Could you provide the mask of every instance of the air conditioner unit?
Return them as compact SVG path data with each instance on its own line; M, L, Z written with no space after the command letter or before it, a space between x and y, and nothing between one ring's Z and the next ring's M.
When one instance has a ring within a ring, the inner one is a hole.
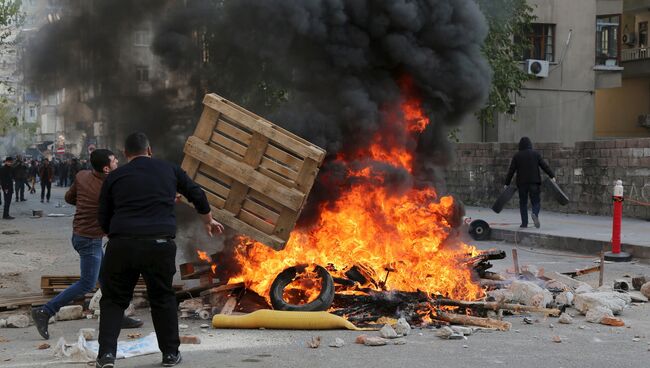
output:
M627 33L623 34L622 38L622 42L626 45L630 46L634 46L636 43L636 34L633 32L629 33Z
M549 62L544 60L527 59L526 62L526 69L527 73L533 75L538 78L544 78L548 77L549 73Z

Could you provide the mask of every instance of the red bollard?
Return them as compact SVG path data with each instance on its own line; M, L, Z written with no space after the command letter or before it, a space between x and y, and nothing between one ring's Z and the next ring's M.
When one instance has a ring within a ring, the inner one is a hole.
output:
M612 195L613 203L613 217L612 240L612 252L605 252L605 260L619 262L629 262L632 258L630 254L621 251L621 227L624 196L624 189L621 180L617 180L615 184L613 196Z

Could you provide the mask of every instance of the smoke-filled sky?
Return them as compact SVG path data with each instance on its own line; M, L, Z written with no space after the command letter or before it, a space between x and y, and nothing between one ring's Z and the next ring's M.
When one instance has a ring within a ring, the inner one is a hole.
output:
M132 99L121 95L120 80L132 77L119 51L125 39L131 37L132 27L146 19L154 20L155 34L152 49L171 75L182 76L195 93L196 113L200 110L199 101L204 93L213 92L232 100L326 149L331 159L338 153L349 153L367 145L375 132L390 132L386 123L386 107L399 102L400 95L399 80L406 75L411 77L432 122L417 143L417 180L431 182L435 181L433 165L446 163L447 144L443 128L457 124L463 116L480 108L487 96L490 82L490 69L479 51L488 27L474 0L194 0L95 0L95 12L64 19L41 32L33 52L36 82L44 87L59 83L81 83L89 78L104 81L104 105L108 107L108 122L119 121L126 124L111 124L108 129L140 129L151 135L155 144L164 142L174 152L181 152L180 145L193 126L165 128L174 112L160 105L160 96L175 96L174 91L158 90L149 98ZM86 76L72 67L79 48L95 52L96 64ZM345 169L329 159L322 170L335 175ZM322 190L316 185L314 199L327 200ZM404 181L404 173L395 173L396 180Z

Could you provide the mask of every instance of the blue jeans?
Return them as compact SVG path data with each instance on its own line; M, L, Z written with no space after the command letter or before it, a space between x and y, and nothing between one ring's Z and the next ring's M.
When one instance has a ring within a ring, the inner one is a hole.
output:
M97 283L98 278L103 255L101 238L89 238L73 234L72 239L72 244L74 248L80 255L80 280L70 286L46 304L43 308L51 315L56 314L60 308L66 305L89 292L93 291Z

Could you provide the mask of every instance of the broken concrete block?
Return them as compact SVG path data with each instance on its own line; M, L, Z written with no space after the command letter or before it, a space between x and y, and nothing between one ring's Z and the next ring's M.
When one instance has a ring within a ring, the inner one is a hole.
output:
M508 290L513 293L513 301L530 306L545 307L554 300L552 293L542 288L535 283L528 281L516 280L511 283Z
M365 344L365 340L369 337L367 335L363 334L358 336L355 338L355 343L358 344Z
M93 328L82 328L81 330L80 328L79 334L83 336L85 340L90 341L96 340L96 330Z
M572 305L574 300L574 294L568 290L557 295L555 299L556 303L561 306L564 305Z
M646 282L650 281L650 276L637 276L632 279L632 284L634 289L636 290L640 290L643 284L648 283Z
M399 318L395 326L395 330L399 336L407 336L409 335L411 331L411 327L407 321L403 318Z
M388 324L386 324L380 329L379 333L382 338L392 339L398 337L397 333L393 328L393 327Z
M0 328L5 328L7 327L7 323L6 319L0 319Z
M473 329L468 327L458 326L451 326L451 329L455 332L453 333L459 334L463 336L468 336L472 335L473 331Z
M638 291L630 291L632 292L628 292L632 300L632 302L643 303L645 303L649 301L649 299L640 292Z
M28 316L24 315L12 315L7 318L6 322L6 326L12 328L25 328L29 326L30 320Z
M88 309L92 311L95 311L100 309L100 302L102 295L101 289L98 289L95 293L91 299L89 303Z
M198 336L188 335L183 335L185 336L180 336L180 340L181 344L201 344L201 341L199 337Z
M573 319L570 315L566 313L562 313L559 318L559 323L566 324L571 324L573 323Z
M640 291L645 297L650 298L650 282L647 282L641 286Z
M605 316L600 322L601 324L611 326L617 327L621 327L625 326L625 325L624 321L619 318L615 317Z
M575 294L578 295L576 294L590 293L594 291L593 287L587 284L582 284L575 289Z
M365 339L364 344L366 346L382 346L387 345L388 341L389 340L379 337L370 336Z
M78 305L73 305L69 306L65 306L61 308L57 314L57 321L77 320L83 318L83 307Z
M493 298L495 302L502 303L508 303L512 302L514 297L512 292L510 290L506 289L495 289L497 290L492 290L487 292L487 296Z
M444 326L438 330L436 333L436 336L442 339L447 339L451 340L462 339L464 338L463 334L455 331L450 327L448 326Z
M602 307L611 311L615 315L620 314L625 307L631 303L631 297L627 294L615 292L593 292L591 293L585 293L576 295L574 302L574 307L583 314L586 314L590 309L594 309L598 307Z
M345 344L344 340L340 338L335 338L335 340L329 344L330 347L339 348L343 347Z
M132 299L131 304L135 306L135 308L145 308L149 307L149 303L147 299L143 297L137 296Z
M613 317L611 310L605 307L601 306L597 306L588 310L586 314L586 321L592 323L599 323L606 317Z

